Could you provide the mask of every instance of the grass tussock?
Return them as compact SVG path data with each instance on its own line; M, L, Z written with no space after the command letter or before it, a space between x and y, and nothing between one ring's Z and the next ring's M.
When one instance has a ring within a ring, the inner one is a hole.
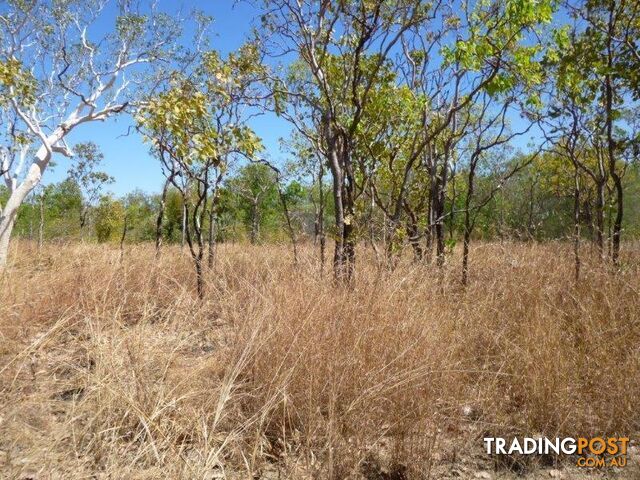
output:
M442 478L460 461L482 469L482 435L571 436L601 434L632 436L640 431L640 308L638 256L630 255L622 272L616 275L592 259L585 262L582 282L574 284L572 259L568 245L479 244L472 253L472 280L465 290L459 284L459 263L455 255L441 273L435 266L402 264L392 272L377 267L373 258L362 248L354 290L336 289L328 272L321 276L312 246L303 247L301 264L294 269L286 246L220 246L215 270L207 273L207 298L197 302L191 260L176 247L167 248L156 263L152 246L129 247L120 261L118 250L96 245L49 246L39 253L27 242L15 246L13 266L0 277L0 473L1 478L203 478L360 478L397 479Z

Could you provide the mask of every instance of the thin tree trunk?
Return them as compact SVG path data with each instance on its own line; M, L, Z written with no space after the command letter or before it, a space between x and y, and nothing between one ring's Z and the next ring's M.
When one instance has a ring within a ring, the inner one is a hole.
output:
M202 263L204 256L204 243L203 230L202 226L206 217L206 208L208 197L208 188L209 184L208 175L206 173L204 181L198 183L198 200L194 206L193 212L190 217L186 208L188 191L183 192L183 199L186 211L186 217L191 219L191 225L186 227L186 240L189 246L189 250L194 263L196 276L197 294L200 300L204 299L205 290ZM197 243L195 246L191 233L191 226Z
M408 217L407 224L407 231L410 243L412 247L414 255L414 262L417 263L422 261L423 257L423 251L422 247L420 243L420 235L418 222L418 218L414 211L410 209L405 201L405 209L407 213Z
M43 192L40 198L40 217L38 235L38 250L42 249L44 241L44 235L45 213L45 197Z
M181 249L184 249L186 239L187 239L188 234L187 230L188 228L187 215L187 211L186 198L183 198L182 221L182 232L181 245Z
M375 253L377 265L380 266L380 253L376 244L375 231L374 221L373 221L375 206L375 202L373 184L374 183L370 182L369 187L369 194L370 200L368 220L369 226L369 241L374 252ZM383 230L386 229L386 213L384 216L384 221ZM383 244L384 244L386 248L386 232L384 235L384 240Z
M298 266L298 259L297 242L295 232L293 227L286 197L283 191L282 191L279 179L278 180L278 192L280 200L286 220L287 228L291 242L294 256L294 265Z
M320 241L320 255L321 275L323 274L326 261L326 239L324 227L324 215L325 201L323 180L324 170L322 160L320 160L319 173L318 177L319 197L318 226L318 230Z
M124 255L124 245L128 228L128 215L125 214L124 218L122 234L121 233L120 246L120 262L122 262Z
M258 209L259 198L257 196L252 199L251 210L251 224L250 241L252 245L256 245L258 241L259 230L259 226Z
M162 229L166 204L166 199L170 182L170 179L167 179L164 184L160 202L160 206L156 222L155 247L155 254L157 260L160 255L161 248L162 242Z
M576 283L579 282L581 265L580 254L580 180L578 166L574 164L574 238L574 247L575 275L575 279Z
M468 261L472 229L473 227L471 219L471 199L474 193L475 173L475 164L472 163L469 170L467 191L465 199L464 222L463 248L462 271L462 283L465 287L468 283L468 270L469 272ZM473 163L476 160L472 160Z
M437 216L436 226L437 254L437 263L440 267L444 266L445 260L445 242L444 219L445 205L447 190L447 184L449 173L449 162L453 155L453 150L455 147L455 137L457 129L457 115L454 113L452 117L451 129L452 133L452 137L446 142L443 161L438 189ZM457 105L458 97L458 85L456 82L453 104L453 108Z
M202 300L204 299L204 281L202 265L202 259L199 257L195 259L196 283L197 281L197 294L199 299Z
M445 236L444 219L445 205L448 170L448 155L445 155L444 161L441 170L440 177L438 183L436 208L435 212L436 218L435 223L436 245L436 251L437 265L440 267L444 266L445 260Z
M596 210L596 244L600 257L604 259L604 220L606 179L600 176L597 187Z
M208 250L208 257L207 261L209 270L213 268L215 261L216 237L217 232L216 225L217 220L214 202L212 201L209 212L209 227Z
M611 72L613 68L612 40L614 35L614 8L616 8L616 2L611 1L609 7L608 32L608 42L607 51L608 55L607 66L608 68L605 77L605 100L607 146L609 161L609 173L613 180L616 193L617 208L613 226L613 234L611 238L612 246L611 256L614 265L619 267L620 242L623 217L623 204L624 196L621 178L617 171L615 150L616 146L616 142L613 136L613 113L613 108L614 86Z
M345 222L344 207L342 195L343 186L342 171L338 158L338 154L334 144L329 153L330 164L332 173L333 183L334 213L336 232L333 264L334 270L334 277L338 280L342 278L343 261L344 253L344 234ZM331 138L329 141L335 143Z
M448 225L449 233L449 238L453 241L454 235L455 208L457 195L456 186L456 170L457 165L455 157L453 159L451 175L451 182L452 194L451 205L449 211Z

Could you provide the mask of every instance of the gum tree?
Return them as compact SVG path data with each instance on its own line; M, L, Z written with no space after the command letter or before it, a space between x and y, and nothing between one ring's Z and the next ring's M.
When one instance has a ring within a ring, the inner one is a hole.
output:
M74 150L75 156L73 165L68 169L68 177L76 183L81 191L83 199L80 212L79 223L81 231L84 229L90 209L99 199L104 186L113 183L114 179L106 173L97 169L100 164L104 159L104 155L100 151L95 143L91 142L84 143L75 145Z
M152 145L152 150L160 160L167 182L174 186L182 196L184 212L184 233L195 268L198 297L204 298L204 278L203 261L205 253L205 224L209 213L210 227L219 206L219 189L230 162L239 157L252 159L262 148L260 140L246 124L253 103L260 94L259 84L264 71L256 48L251 44L247 44L223 60L217 52L211 51L203 54L202 60L189 77L176 74L168 89L148 99L144 107L137 116L138 128ZM213 232L209 229L209 265L213 265ZM163 205L158 218L158 232L162 223Z
M620 246L624 213L624 192L623 179L631 159L637 159L638 139L629 120L640 96L640 82L638 76L640 57L637 40L640 29L640 10L635 2L615 0L585 0L566 3L566 9L576 22L572 32L571 48L561 52L559 61L560 79L568 89L583 87L588 95L581 101L596 111L597 117L593 119L595 127L595 144L606 168L606 173L611 179L615 207L610 238L611 258L614 265L619 265Z
M130 2L101 0L86 0L75 2L22 1L5 2L0 10L0 104L2 119L0 173L9 191L9 198L0 208L0 268L6 264L9 243L18 208L39 183L55 153L70 157L74 154L67 144L67 137L80 125L103 120L122 113L137 100L140 87L153 88L159 79L155 67L164 61L174 58L178 52L176 42L180 36L180 19L158 12L155 8ZM104 22L112 25L104 35Z
M310 141L314 149L324 156L331 173L335 215L334 275L339 282L349 284L354 280L356 239L356 201L361 192L356 185L356 168L354 155L357 132L369 103L373 86L379 81L385 66L394 55L403 35L424 20L429 13L429 6L420 0L356 1L326 1L266 0L262 2L265 12L261 18L267 54L277 58L291 54L297 57L292 70L274 78L274 109L293 123L296 129Z

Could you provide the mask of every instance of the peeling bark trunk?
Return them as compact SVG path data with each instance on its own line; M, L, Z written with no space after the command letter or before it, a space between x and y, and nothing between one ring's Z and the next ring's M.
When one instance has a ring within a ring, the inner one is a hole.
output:
M333 182L332 188L334 200L335 210L334 214L336 231L335 236L335 243L333 264L334 268L334 276L337 281L347 281L345 267L346 267L345 242L347 236L346 231L346 224L350 219L345 220L345 199L343 198L344 192L343 170L338 150L338 141L335 137L330 137L326 140L329 146L329 161Z
M344 142L340 142L340 152L334 152L339 170L339 174L334 176L334 199L336 203L336 224L337 230L336 247L334 257L334 272L337 280L348 285L352 285L354 281L355 263L355 241L353 237L354 230L355 214L354 198L353 194L354 182L353 174L350 170L350 157Z

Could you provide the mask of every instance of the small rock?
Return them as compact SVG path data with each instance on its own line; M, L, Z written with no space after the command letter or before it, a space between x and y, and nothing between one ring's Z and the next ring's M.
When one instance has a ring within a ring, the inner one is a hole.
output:
M563 476L562 472L556 469L553 469L548 471L548 475L552 478L559 478L557 479L563 478Z

